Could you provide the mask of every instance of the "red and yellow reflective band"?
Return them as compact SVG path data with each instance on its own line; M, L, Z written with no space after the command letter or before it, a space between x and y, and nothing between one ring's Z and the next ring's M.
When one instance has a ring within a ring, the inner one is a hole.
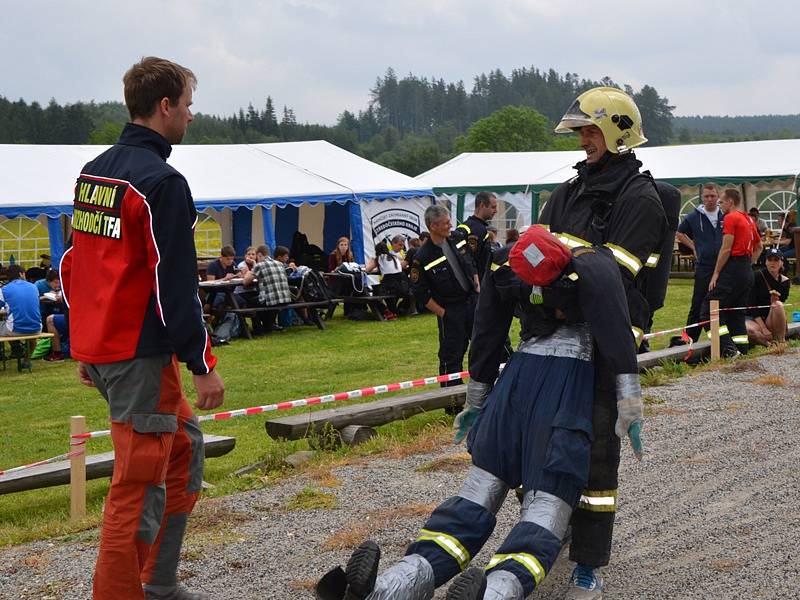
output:
M504 263L491 263L490 268L493 272L504 266L508 266L510 265L509 261L505 261Z
M615 512L617 495L618 491L616 489L612 490L583 490L578 503L577 508L593 512Z
M436 259L424 266L424 270L428 270L441 263L446 261L448 259L444 255Z
M642 262L634 255L622 247L618 245L610 243L606 243L605 246L611 250L615 258L620 265L625 266L635 277L642 268Z
M660 254L656 253L652 253L648 258L644 266L651 268L655 268L658 264L660 259Z
M728 334L729 332L727 325L723 325L719 327L719 334L720 336ZM709 340L710 338L711 340L711 331L709 330L706 334Z
M538 587L545 577L546 573L544 568L536 557L528 553L513 553L511 554L495 554L489 562L486 568L488 570L507 560L513 560L523 565L531 574L535 582L535 587Z
M429 541L435 543L456 560L462 572L469 563L471 558L469 553L460 542L454 537L444 533L422 529L419 536L416 541Z

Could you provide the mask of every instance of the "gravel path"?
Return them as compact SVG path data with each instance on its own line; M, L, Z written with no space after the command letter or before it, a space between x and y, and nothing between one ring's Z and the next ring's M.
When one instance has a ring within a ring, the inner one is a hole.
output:
M800 598L800 514L797 508L800 422L800 352L795 351L738 362L718 370L705 370L662 386L647 388L646 458L638 464L626 447L622 455L620 499L612 563L605 571L607 599L654 598ZM383 546L386 565L400 557L433 506L457 491L469 461L462 448L443 443L427 453L401 457L381 456L333 469L332 476L323 472L292 478L274 487L201 502L185 548L180 574L189 588L206 590L212 598L261 599L313 598L308 588L326 569L346 561L353 546L368 535ZM34 543L0 551L0 598L81 599L90 598L90 576L96 556L97 530L76 539ZM475 564L484 564L518 517L518 503L511 496L498 516L498 528ZM335 496L335 508L290 511L286 504L308 486ZM571 565L562 557L534 599L561 599Z

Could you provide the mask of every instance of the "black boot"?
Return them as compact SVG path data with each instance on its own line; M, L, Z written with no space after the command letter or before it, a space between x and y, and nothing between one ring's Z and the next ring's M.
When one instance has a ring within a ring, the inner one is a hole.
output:
M484 596L487 584L487 578L484 570L476 567L471 567L460 574L453 582L448 589L446 596L446 600L481 600Z
M381 553L379 546L373 541L367 540L360 545L352 554L345 571L348 585L344 600L363 600L374 590Z

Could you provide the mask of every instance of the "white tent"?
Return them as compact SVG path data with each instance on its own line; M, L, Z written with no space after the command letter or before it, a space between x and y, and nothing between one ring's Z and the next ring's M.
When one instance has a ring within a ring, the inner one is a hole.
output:
M493 191L504 201L516 207L522 217L522 224L531 224L532 212L538 211L538 193L553 189L576 174L572 166L586 157L582 151L561 151L556 152L500 153L464 153L441 165L418 176L421 183L432 187L439 199L456 199L462 216L472 212L475 194L482 190ZM656 179L666 181L680 187L697 185L711 181L721 184L753 184L765 181L795 179L800 170L800 139L637 148L635 154ZM796 185L792 184L791 190L794 195Z
M232 238L239 251L255 237L262 237L268 245L287 244L300 223L310 226L309 239L328 250L340 235L350 236L357 259L362 261L374 252L374 242L398 233L416 237L422 228L424 208L431 202L432 190L414 179L371 162L323 141L266 144L175 146L168 161L187 178L198 210L231 211ZM104 150L104 146L0 145L0 215L12 218L20 215L36 218L42 215L49 217L52 255L59 256L60 216L71 214L74 182L84 164ZM262 221L253 223L253 210L261 211Z

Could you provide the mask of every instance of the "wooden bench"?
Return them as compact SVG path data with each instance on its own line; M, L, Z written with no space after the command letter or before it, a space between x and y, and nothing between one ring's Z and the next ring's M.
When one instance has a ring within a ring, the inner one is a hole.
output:
M376 295L374 296L366 296L338 297L334 300L338 303L333 305L327 310L326 319L332 318L334 312L337 304L355 304L366 305L378 321L387 321L381 309L381 303L389 299L398 299L398 297L393 295Z
M54 334L47 332L43 332L36 334L21 335L11 336L0 336L0 361L2 362L3 370L6 370L6 361L16 358L18 371L21 372L25 369L32 373L30 354L28 342L40 339L53 338ZM23 349L23 355L14 357L6 352L5 342L20 342Z
M70 460L40 466L6 475L0 477L0 495L15 492L68 484L70 483ZM86 456L86 479L94 479L111 476L114 464L114 451ZM206 458L222 456L234 449L236 440L232 437L209 435L204 435L205 453Z
M298 309L311 308L309 317L321 331L325 329L324 322L315 309L320 308L327 308L329 312L335 307L337 299L333 299L329 301L298 302L277 306L230 308L226 309L226 312L237 314L243 317L252 317L255 313L268 312L278 312L287 308ZM252 339L252 335L249 329L243 325L244 334L248 339Z

